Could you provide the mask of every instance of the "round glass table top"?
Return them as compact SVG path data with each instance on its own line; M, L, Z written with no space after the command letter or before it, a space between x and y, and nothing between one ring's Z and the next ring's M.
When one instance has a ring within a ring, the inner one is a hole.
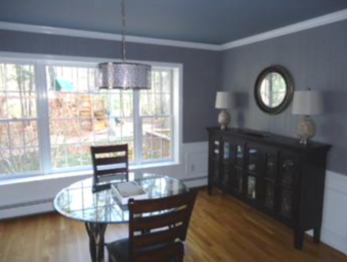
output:
M110 181L104 182L105 189L93 193L93 178L88 178L75 183L61 190L56 196L54 200L54 208L61 214L69 218L92 223L120 223L129 221L129 214L127 205L121 205L107 185L127 181L125 175L115 175ZM176 179L165 176L145 173L134 172L128 174L129 181L136 181L148 194L148 198L151 199L166 197L183 193L189 190L184 183Z

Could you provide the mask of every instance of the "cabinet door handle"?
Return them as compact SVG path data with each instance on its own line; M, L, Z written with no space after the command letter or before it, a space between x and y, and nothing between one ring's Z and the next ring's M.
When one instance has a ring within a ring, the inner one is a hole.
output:
M285 161L283 164L283 168L286 169L292 169L294 166L294 162L292 161Z

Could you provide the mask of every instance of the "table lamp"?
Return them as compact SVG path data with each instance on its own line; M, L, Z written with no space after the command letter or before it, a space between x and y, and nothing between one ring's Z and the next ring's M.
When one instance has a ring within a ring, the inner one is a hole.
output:
M223 91L219 91L218 93L217 91L215 107L218 109L222 109L220 112L218 117L218 121L221 127L221 130L225 130L230 122L230 115L226 109L230 108L231 102L231 96L229 92Z
M309 89L304 91L297 91L294 93L292 113L296 115L303 115L302 119L298 122L297 133L300 138L300 143L306 145L311 138L315 136L316 130L316 125L310 116L315 115L319 115L323 113L324 106L322 93L318 91L313 91Z

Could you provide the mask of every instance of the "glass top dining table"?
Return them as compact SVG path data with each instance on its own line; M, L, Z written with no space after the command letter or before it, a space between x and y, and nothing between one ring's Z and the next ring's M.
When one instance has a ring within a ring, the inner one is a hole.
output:
M113 194L110 188L110 184L128 181L136 181L148 194L148 199L153 199L166 197L183 193L189 191L188 187L182 182L176 179L166 176L154 174L137 172L131 172L127 175L123 174L117 174L103 182L97 188L93 184L93 178L88 178L75 183L61 190L54 198L54 208L62 215L66 217L84 222L89 238L89 246L91 258L93 262L104 262L104 235L108 224L125 223L129 222L129 213L127 205L121 205L119 201Z
M91 223L105 223L109 224L114 223L123 223L129 221L129 215L127 205L121 205L119 201L114 197L110 188L93 193L93 178L87 178L71 185L61 190L56 196L54 200L54 208L62 215L69 218ZM188 189L185 184L176 179L166 176L147 173L132 172L128 174L128 181L136 181L148 194L148 198L151 199L166 197L186 192ZM127 181L125 175L115 175L114 177L106 182L104 183L115 183Z

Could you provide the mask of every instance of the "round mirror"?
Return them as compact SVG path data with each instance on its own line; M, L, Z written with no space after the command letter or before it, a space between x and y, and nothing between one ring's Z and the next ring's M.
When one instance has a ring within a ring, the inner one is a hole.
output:
M277 114L283 111L290 103L292 99L293 95L294 88L292 79L288 71L284 68L280 66L272 66L267 68L261 72L256 81L255 88L255 100L262 111L272 114Z

